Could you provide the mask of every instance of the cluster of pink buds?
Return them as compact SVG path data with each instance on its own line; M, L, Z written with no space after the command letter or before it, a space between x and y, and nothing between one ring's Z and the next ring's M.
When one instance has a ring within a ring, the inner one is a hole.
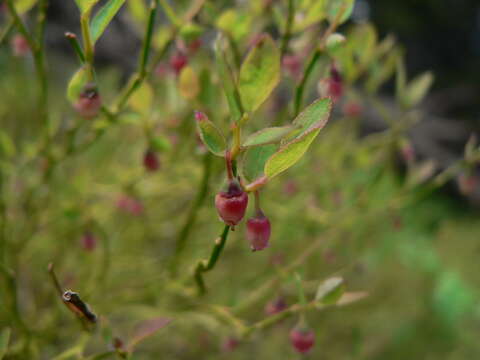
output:
M150 172L154 172L158 170L160 167L160 161L157 154L154 150L150 149L147 149L143 157L143 163L146 170Z
M293 347L297 352L303 354L309 352L313 346L315 342L315 336L314 332L307 328L302 326L297 326L291 330L290 335L290 340Z
M87 84L82 91L79 96L76 103L75 102L74 107L79 114L81 116L87 119L91 119L97 116L101 108L102 104L101 97L95 84Z

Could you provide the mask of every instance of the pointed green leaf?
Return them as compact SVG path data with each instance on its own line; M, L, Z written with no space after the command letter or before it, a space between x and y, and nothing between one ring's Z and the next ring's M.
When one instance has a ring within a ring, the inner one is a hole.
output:
M315 301L321 304L335 304L342 296L345 290L344 280L340 277L333 277L328 279L321 283L316 292Z
M78 99L85 86L90 80L90 73L87 67L83 66L74 74L69 82L67 90L67 97L72 104L76 102Z
M340 17L337 23L338 25L343 23L349 19L353 11L355 0L329 0L327 6L327 16L330 22L334 22L338 15ZM341 12L341 15L338 14Z
M326 12L326 7L328 0L316 0L314 1L305 1L300 7L297 12L303 15L296 18L293 25L293 32L296 33L302 31L318 22L326 18L327 13Z
M266 161L278 150L278 146L273 144L267 144L269 145L258 146L252 147L247 149L243 156L241 164L242 174L246 180L251 182L256 180L264 175L264 169Z
M280 78L280 53L273 39L268 35L264 35L249 53L241 67L239 78L239 90L243 106L248 111L255 111L269 96L278 83Z
M88 12L99 0L75 0L76 3L80 10L81 14L84 14Z
M411 81L408 85L405 91L404 104L407 107L411 107L415 106L420 103L428 92L430 88L433 83L434 78L432 72L427 72L418 76Z
M242 147L249 147L270 144L278 142L284 137L290 133L295 128L289 124L288 126L266 128L254 133L247 137L247 138L242 145Z
M10 328L4 328L0 334L0 360L4 359L3 358L7 352L9 343L10 335Z
M264 168L264 172L267 178L271 178L286 170L300 160L308 149L310 145L327 122L331 111L331 99L319 99L307 107L293 122L293 124L301 127L298 133L286 143L280 147L278 151L267 160Z
M239 94L233 79L232 73L226 58L227 41L223 35L219 34L215 42L215 49L216 61L217 67L227 101L230 109L230 113L234 121L236 121L240 119L243 113L242 106Z
M93 19L90 26L91 35L93 43L95 43L103 33L106 28L113 18L124 4L125 0L109 0L96 14Z
M209 120L205 114L196 111L195 116L196 120L197 130L202 141L209 151L216 155L220 156L224 156L226 148L226 141L223 135L219 129Z

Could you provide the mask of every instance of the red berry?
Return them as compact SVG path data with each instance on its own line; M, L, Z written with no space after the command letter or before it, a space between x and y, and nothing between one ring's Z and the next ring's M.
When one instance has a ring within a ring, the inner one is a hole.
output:
M26 56L30 49L27 39L22 35L20 34L15 34L12 38L11 41L11 45L12 51L14 56L19 57L21 57Z
M177 76L180 73L184 66L186 66L188 62L188 59L186 55L180 52L177 52L171 56L170 59L170 65L174 71Z
M96 248L96 244L97 242L96 237L90 231L86 231L83 235L81 239L81 244L84 250L88 251L92 251Z
M153 150L149 149L145 152L143 159L143 163L146 169L151 172L157 171L160 167L160 162L157 155Z
M269 245L269 241L271 233L271 226L269 221L267 217L265 217L263 213L259 212L255 217L251 218L247 221L247 231L246 233L247 239L250 243L252 251L257 251L265 249Z
M78 100L74 105L74 107L81 116L85 118L89 119L93 118L97 116L102 105L102 101L100 96L95 85L90 84L85 86L85 88L79 96Z
M303 354L309 351L313 346L315 342L315 335L313 331L307 329L297 328L293 328L290 333L290 340L292 345L296 351Z
M244 192L236 181L231 181L228 187L227 192L220 192L216 195L215 200L215 205L217 209L219 215L224 222L228 225L233 226L237 224L241 221L244 216L248 203L248 195Z

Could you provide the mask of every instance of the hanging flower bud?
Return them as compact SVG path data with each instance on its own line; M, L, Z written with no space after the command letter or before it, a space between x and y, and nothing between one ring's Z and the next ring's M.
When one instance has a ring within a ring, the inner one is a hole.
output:
M297 326L291 330L290 335L290 340L293 347L296 351L303 354L308 352L313 346L315 342L315 336L314 332L306 328Z
M102 105L102 101L95 84L87 84L82 92L81 92L77 101L74 105L74 107L80 115L85 118L89 119L93 118L97 116Z
M266 315L270 316L279 313L283 311L287 308L287 304L284 298L282 297L278 297L278 298L272 301L268 302L266 306L265 307L265 311Z
M301 74L301 67L302 65L299 57L300 56L287 54L282 59L282 67L287 71L288 75L295 79L299 79L299 78Z
M329 94L333 101L336 102L343 94L343 83L342 78L337 68L333 65L332 66L330 71L329 88Z
M27 55L30 50L30 48L27 39L22 35L20 34L16 34L12 37L11 42L11 46L13 54L16 57L22 57L26 55Z
M271 233L271 226L268 218L259 210L255 216L251 218L247 221L247 229L246 233L247 239L250 243L252 251L259 251L264 249L269 246L269 241Z
M153 149L148 149L145 153L143 158L143 162L144 166L148 171L153 172L157 171L160 167L160 162L158 158L157 153L152 150Z
M221 218L227 225L234 226L240 222L243 218L248 204L248 196L242 189L236 180L230 180L227 191L218 193L215 198L215 205L217 209L218 213Z
M84 250L87 251L91 252L92 251L96 248L97 240L93 233L89 231L86 231L83 235L81 239L81 244Z
M188 59L186 55L181 52L177 51L171 56L169 61L171 67L174 71L176 75L179 75L182 69L187 65L188 61Z

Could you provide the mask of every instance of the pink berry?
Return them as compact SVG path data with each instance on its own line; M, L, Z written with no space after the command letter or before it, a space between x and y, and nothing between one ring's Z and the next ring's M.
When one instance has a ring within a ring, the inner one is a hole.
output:
M272 301L268 302L266 306L265 307L265 311L266 315L270 316L281 312L287 308L287 304L284 298L282 297L278 297L278 298Z
M18 57L22 57L28 54L28 53L30 49L27 39L22 35L20 34L16 34L12 37L11 41L11 45L12 51L14 56Z
M255 217L251 218L247 221L247 229L246 233L247 239L250 243L252 251L259 251L264 249L269 246L269 241L271 233L271 226L269 221L267 217L265 217L263 213L259 212Z
M216 195L215 200L215 204L218 213L221 218L227 225L234 226L240 222L243 218L248 204L248 196L241 188L237 181L231 181L226 192L220 192Z
M95 250L97 241L96 238L91 231L86 231L83 235L81 239L81 244L84 250L89 251L89 252Z
M157 171L160 167L160 162L157 155L153 150L149 149L145 152L143 159L143 162L144 166L148 171L153 172Z
M74 105L74 107L80 115L85 118L90 119L96 117L98 114L102 105L102 101L100 96L95 85L91 84L87 84Z
M186 55L180 52L176 52L171 56L169 61L171 67L174 71L177 76L180 73L184 66L186 66L188 62L188 59Z
M313 346L315 342L315 334L311 330L299 328L293 328L290 333L290 340L292 345L296 351L303 354L308 352Z

